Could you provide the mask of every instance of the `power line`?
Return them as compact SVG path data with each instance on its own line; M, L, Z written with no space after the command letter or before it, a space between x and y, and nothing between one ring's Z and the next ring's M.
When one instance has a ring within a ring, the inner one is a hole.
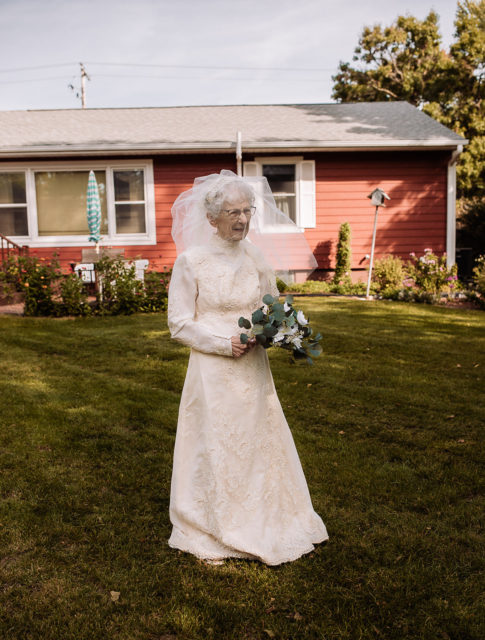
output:
M85 64L103 66L121 66L166 68L185 69L198 69L205 70L209 69L214 70L229 70L268 71L331 71L335 69L333 68L301 67L276 67L232 66L193 65L159 64L122 63L120 62L91 62L87 61Z
M127 74L91 74L89 79L94 80L98 78L122 78L145 79L176 81L195 80L200 80L202 76L187 76L179 77L175 76L159 75ZM0 80L0 85L9 84L27 84L33 82L39 82L53 80L59 80L72 81L72 76L50 76L42 78L31 78L19 80ZM299 82L313 82L315 78L296 77L291 80L292 83ZM247 81L251 79L247 77L237 77L235 78L230 78L230 82L237 81ZM280 82L286 80L280 77L280 79L266 80L268 82Z
M26 67L10 69L0 69L0 73L8 73L13 72L26 71L44 69L62 67L77 65L78 63L71 62L73 63L61 63L57 64L45 65Z
M171 69L187 69L210 70L255 71L263 71L300 72L304 71L308 72L335 71L335 67L329 68L307 67L266 67L244 66L223 66L201 65L152 64L130 63L110 62L86 62L85 65L106 66L137 67ZM78 61L77 62L63 63L6 69L0 69L0 73L11 73L52 68L66 67L70 66L79 65Z

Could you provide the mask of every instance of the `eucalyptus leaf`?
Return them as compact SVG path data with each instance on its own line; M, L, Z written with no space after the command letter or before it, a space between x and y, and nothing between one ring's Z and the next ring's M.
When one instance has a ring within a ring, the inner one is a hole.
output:
M264 314L262 310L260 309L255 310L252 315L252 320L253 324L258 323L259 323L264 320Z
M248 335L244 333L240 334L240 340L242 344L247 344L249 340Z
M257 334L255 337L257 343L264 346L265 344L266 346L266 336L261 333L262 334Z
M278 328L268 323L269 324L264 325L263 331L264 335L268 337L272 337L276 335L278 332Z
M294 300L293 295L289 294L286 296L286 300L287 304L292 305Z
M271 295L270 294L266 294L263 298L263 303L267 305L271 305L278 300L275 298Z
M238 323L239 327L247 329L249 329L251 328L251 324L249 320L245 319L244 317L240 317L238 321Z
M254 324L252 330L253 330L253 334L256 336L263 334L263 325L259 324Z
M278 323L282 323L285 320L286 316L284 310L275 310L272 315L273 319L277 321Z

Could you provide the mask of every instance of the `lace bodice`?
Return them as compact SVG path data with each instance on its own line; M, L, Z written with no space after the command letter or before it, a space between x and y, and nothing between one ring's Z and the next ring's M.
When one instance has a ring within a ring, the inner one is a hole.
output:
M239 333L238 320L240 316L249 317L254 310L262 304L262 297L267 293L277 294L275 276L266 264L258 250L246 241L236 242L225 241L215 234L210 244L202 247L195 247L181 254L174 265L169 293L168 314L168 322L173 338L193 348L203 352L231 356L232 352L230 337Z

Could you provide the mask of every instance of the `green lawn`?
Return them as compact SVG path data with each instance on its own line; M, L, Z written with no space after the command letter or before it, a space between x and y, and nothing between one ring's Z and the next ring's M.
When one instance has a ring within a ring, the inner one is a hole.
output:
M233 559L221 567L208 567L193 557L170 549L166 542L171 530L168 514L171 464L179 398L187 361L187 350L170 341L164 315L77 319L47 319L0 317L0 482L0 639L5 640L105 640L309 639L482 640L485 636L483 500L484 346L485 315L478 311L463 311L409 304L324 298L296 300L323 334L324 355L312 366L289 366L286 352L270 353L276 385L299 451L315 508L326 524L331 540L300 560L277 567Z

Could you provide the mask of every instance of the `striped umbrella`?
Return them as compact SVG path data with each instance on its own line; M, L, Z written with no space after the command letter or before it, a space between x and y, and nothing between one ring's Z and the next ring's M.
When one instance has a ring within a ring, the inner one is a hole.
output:
M98 187L94 171L91 170L89 174L87 193L87 218L90 234L89 241L96 242L96 251L99 252L99 243L101 238L100 234L101 222L101 205Z

